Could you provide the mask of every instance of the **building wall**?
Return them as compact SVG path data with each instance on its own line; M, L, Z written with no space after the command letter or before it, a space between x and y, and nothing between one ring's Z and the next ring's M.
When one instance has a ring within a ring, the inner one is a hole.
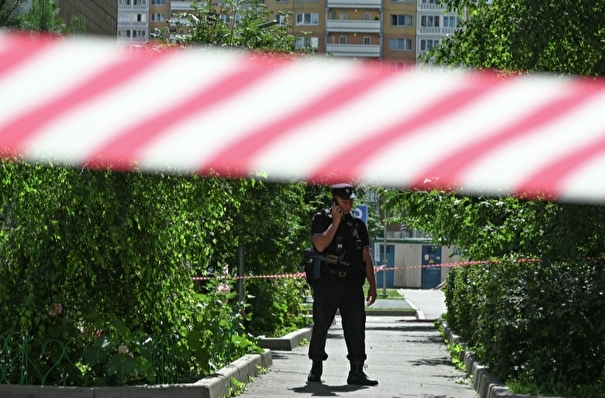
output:
M75 16L83 16L86 21L86 34L95 35L116 37L117 28L118 0L58 0L58 4L60 11L58 15L68 23Z
M159 32L164 33L170 31L169 21L171 17L171 2L166 0L166 4L162 4L150 5L150 11L149 26L150 34L156 35L158 31ZM155 36L150 36L151 39Z
M303 32L307 32L309 37L314 37L318 38L318 52L323 54L326 50L325 46L326 36L326 26L325 5L325 1L310 1L288 0L288 5L290 6L287 10L293 13L290 23L292 26L292 32L296 37L301 36ZM297 23L297 16L302 14L308 15L309 14L313 15L317 14L318 20L317 25L303 24ZM281 5L284 1L276 2L276 3Z
M383 48L382 57L384 60L407 65L414 65L416 61L416 32L417 8L415 3L405 3L401 1L383 0ZM390 43L392 39L400 42L409 43L410 47L405 46L399 49L390 49ZM403 16L411 21L411 26L393 24L393 18L401 20Z
M394 269L393 282L394 287L399 288L421 288L422 284L422 268L420 267L422 263L422 246L429 243L399 243L387 242L395 245L394 260L394 266L398 269ZM455 248L443 246L442 251L441 260L442 264L462 261L458 255L453 255ZM451 271L452 267L441 267L441 282L445 281L447 274Z

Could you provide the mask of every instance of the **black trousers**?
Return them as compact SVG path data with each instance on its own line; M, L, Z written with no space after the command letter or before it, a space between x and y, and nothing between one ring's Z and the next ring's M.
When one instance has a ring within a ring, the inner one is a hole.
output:
M327 334L338 309L340 310L344 336L348 353L347 358L351 361L363 361L367 358L365 347L365 325L366 321L365 302L363 286L365 280L364 276L358 276L341 278L335 275L325 274L319 278L313 288L314 297L313 308L313 329L308 354L309 358L313 360L326 360L328 356L325 350Z

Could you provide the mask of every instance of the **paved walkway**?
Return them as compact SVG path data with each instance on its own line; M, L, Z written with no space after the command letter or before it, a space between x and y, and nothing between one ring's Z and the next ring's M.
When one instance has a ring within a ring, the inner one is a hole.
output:
M403 290L407 303L402 300L389 300L385 305L389 308L396 304L391 301L400 301L402 307L410 305L419 309L423 314L424 320L411 316L391 316L369 315L367 319L366 343L368 356L366 373L380 382L377 387L350 386L345 383L349 368L339 316L330 331L327 345L328 359L324 364L323 383L307 383L306 379L311 363L307 356L308 345L299 346L290 351L272 351L272 365L265 374L260 375L247 385L246 390L241 396L246 398L299 397L329 396L398 398L409 397L432 398L478 398L477 394L465 374L454 367L443 340L430 318L437 318L444 302L441 291L413 291Z

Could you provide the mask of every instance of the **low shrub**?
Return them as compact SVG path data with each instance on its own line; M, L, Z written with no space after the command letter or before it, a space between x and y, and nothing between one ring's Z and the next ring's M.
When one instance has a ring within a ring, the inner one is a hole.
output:
M505 381L522 381L526 385L533 385L542 389L542 395L564 390L571 397L581 388L596 384L602 379L605 365L605 261L600 259L582 261L528 262L511 260L455 269L448 275L445 293L447 309L446 320L452 328L456 330L489 368L491 373Z

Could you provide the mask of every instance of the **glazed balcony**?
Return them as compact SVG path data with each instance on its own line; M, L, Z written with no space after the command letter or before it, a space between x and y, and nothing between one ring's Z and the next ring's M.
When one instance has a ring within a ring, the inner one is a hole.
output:
M379 20L332 20L328 19L327 22L326 28L328 32L339 32L362 33L379 33L381 26Z
M327 0L327 7L330 8L379 8L383 5L381 0Z
M380 45L347 44L327 44L326 48L326 52L335 56L348 57L380 57Z

